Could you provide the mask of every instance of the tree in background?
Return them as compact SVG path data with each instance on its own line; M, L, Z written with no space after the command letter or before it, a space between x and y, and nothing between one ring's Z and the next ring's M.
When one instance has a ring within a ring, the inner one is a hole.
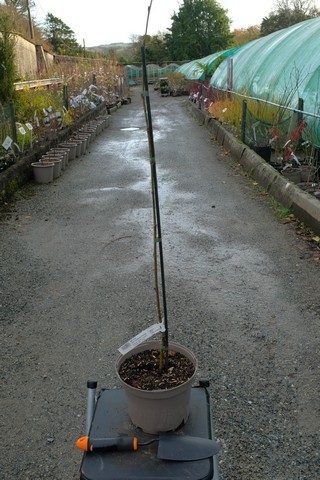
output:
M232 40L230 33L230 21L227 15L227 10L221 7L216 0L184 0L178 11L171 18L173 26L169 29L170 33L166 35L169 52L172 60L187 60L204 57L218 51L228 48Z
M45 23L44 30L47 41L51 44L54 51L58 54L63 55L74 56L78 56L82 54L82 47L77 43L74 32L61 20L50 13L48 13L45 19Z
M245 29L246 28L235 29L232 33L232 34L234 38L234 45L237 46L241 46L247 43L260 37L260 27L257 25L253 26L251 26Z
M270 12L269 16L263 18L260 29L261 33L261 36L265 36L276 31L283 29L303 21L320 16L320 10L316 8L314 0L278 0L275 5L277 10Z
M14 84L16 78L15 65L15 53L14 55L15 42L10 30L10 17L1 14L0 21L0 33L1 31L0 39L0 103L7 103L14 98L15 91Z
M26 0L4 0L5 5L9 6L7 7L12 7L18 12L24 14L26 14L28 9ZM33 8L35 5L34 1L30 0L30 8Z
M150 37L146 42L146 48L145 53L147 62L151 63L155 63L161 65L169 59L168 49L165 34L159 32L159 33Z
M12 33L16 33L21 35L27 39L31 38L30 30L30 26L28 16L28 11L27 7L26 0L5 0L3 4L0 4L0 17L5 16L7 17L9 26ZM41 29L38 25L34 24L33 27L34 38L33 39L36 43L40 44L44 44L43 33ZM31 9L34 5L34 3L30 1Z
M166 37L164 33L158 32L158 34L151 36L150 35L144 36L134 36L132 45L131 50L132 55L131 60L134 63L141 63L141 48L145 41L145 51L146 59L147 63L154 63L160 65L169 60L169 56Z

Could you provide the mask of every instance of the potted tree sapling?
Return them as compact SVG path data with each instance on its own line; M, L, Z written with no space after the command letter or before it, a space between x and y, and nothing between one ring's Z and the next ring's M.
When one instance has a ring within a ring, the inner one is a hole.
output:
M118 378L125 391L127 400L129 417L134 425L151 434L175 430L187 421L189 413L189 404L192 384L195 377L197 366L196 358L188 348L170 341L169 334L165 284L161 226L156 165L152 123L145 55L145 47L141 47L143 70L143 99L147 126L151 173L153 216L154 248L154 276L158 322L145 330L119 348L120 355L116 362L116 370ZM157 341L147 340L158 333L162 338Z

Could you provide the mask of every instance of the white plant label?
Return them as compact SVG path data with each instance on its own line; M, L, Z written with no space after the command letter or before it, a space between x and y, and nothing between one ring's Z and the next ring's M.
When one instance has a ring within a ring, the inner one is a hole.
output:
M22 126L18 128L19 132L23 135L27 134L26 133L26 129L25 131L24 126L23 128Z
M7 136L4 141L2 145L5 150L7 150L11 147L13 140L8 136Z
M119 352L123 355L125 354L134 348L138 345L146 340L155 334L159 332L164 332L165 328L164 323L159 323L152 325L138 334L119 348L118 349Z
M37 114L37 113L35 110L34 116L34 120L35 122L37 127L39 128L40 124Z
M28 130L31 131L33 130L33 126L29 123L27 123L25 124Z

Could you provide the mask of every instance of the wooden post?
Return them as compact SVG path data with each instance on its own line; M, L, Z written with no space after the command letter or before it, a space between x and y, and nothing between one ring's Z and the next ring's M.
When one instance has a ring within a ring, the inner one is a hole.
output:
M34 39L34 31L32 19L31 15L30 6L30 0L27 0L26 3L27 4L28 16L29 23L30 35L31 39Z

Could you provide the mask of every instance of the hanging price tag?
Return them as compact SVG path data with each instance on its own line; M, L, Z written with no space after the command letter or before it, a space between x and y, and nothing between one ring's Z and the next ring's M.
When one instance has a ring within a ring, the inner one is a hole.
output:
M165 329L164 323L158 323L153 325L144 330L140 333L127 342L119 348L118 349L119 352L123 355L131 350L135 347L149 338L160 331L164 333Z

